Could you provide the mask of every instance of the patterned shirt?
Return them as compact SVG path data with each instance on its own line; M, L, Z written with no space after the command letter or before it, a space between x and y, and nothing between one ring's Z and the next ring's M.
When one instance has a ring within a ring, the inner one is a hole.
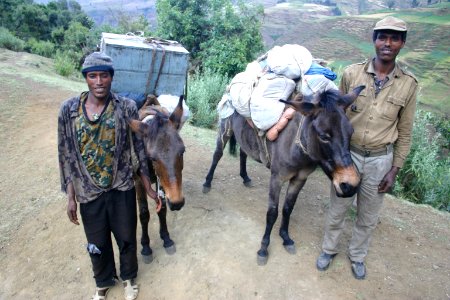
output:
M113 103L109 97L99 118L93 121L88 118L85 108L85 104L87 99L88 93L81 94L81 100L82 104L79 108L79 116L75 121L76 130L78 143L82 159L90 175L96 184L102 188L106 188L110 186L112 182L115 141L115 130L114 107Z
M415 77L411 73L404 70L397 64L392 72L388 75L388 79L384 84L379 86L379 90L377 94L374 82L375 71L373 65L373 59L366 62L351 65L346 68L340 83L340 90L345 93L350 93L356 86L365 85L366 87L360 94L355 101L347 110L347 114L354 128L354 132L351 138L351 144L370 150L380 149L390 144L394 144L394 155L393 166L402 167L405 159L409 152L411 144L412 129L416 106L416 97L418 89L418 83Z
M139 162L138 172L148 177L149 173L142 139L135 134L131 134L132 146L129 133L131 132L127 123L127 118L138 119L137 109L134 101L119 96L115 94L111 94L111 106L113 110L115 134L114 143L113 155L111 184L104 186L99 185L92 177L82 157L76 127L76 121L80 116L81 96L74 97L64 101L61 106L58 118L58 152L61 186L61 190L67 193L67 186L70 182L73 184L77 201L84 203L92 201L96 199L103 193L113 189L123 191L129 190L134 187L133 175L132 152L133 147Z

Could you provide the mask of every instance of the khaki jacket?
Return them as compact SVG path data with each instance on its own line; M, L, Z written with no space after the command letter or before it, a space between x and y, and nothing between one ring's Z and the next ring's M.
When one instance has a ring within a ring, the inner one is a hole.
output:
M367 87L360 94L355 101L346 111L354 129L354 133L351 139L351 144L361 148L372 150L377 150L390 144L394 144L394 153L393 166L402 167L405 159L409 152L411 144L412 128L415 114L418 85L417 79L409 72L406 71L397 64L393 72L389 75L389 79L382 88L377 96L375 95L373 59L366 62L351 65L346 68L340 83L340 89L345 93L351 92L353 88L363 85Z

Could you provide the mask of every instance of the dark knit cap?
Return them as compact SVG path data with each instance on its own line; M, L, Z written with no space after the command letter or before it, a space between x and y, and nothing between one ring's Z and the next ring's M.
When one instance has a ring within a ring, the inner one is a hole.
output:
M105 54L101 52L93 52L93 53L89 55L86 57L82 66L82 73L85 78L88 72L99 71L106 71L110 72L111 76L114 76L114 70L112 61L111 57L110 57Z

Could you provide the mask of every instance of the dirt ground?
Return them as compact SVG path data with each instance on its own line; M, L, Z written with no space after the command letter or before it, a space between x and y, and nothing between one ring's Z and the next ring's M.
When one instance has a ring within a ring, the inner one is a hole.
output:
M211 160L215 136L214 131L185 126L181 132L186 145L184 176L184 191L187 202L181 212L168 212L168 226L178 251L173 255L166 254L159 238L156 212L152 211L150 229L155 261L147 265L140 260L138 279L140 286L140 299L450 299L450 215L425 206L419 206L388 196L366 261L368 273L367 280L358 281L353 278L346 254L346 248L351 232L352 215L350 214L340 248L341 252L326 272L318 272L315 267L315 260L320 251L324 218L329 200L328 192L329 181L321 172L314 172L300 195L292 215L290 228L291 236L296 242L297 252L293 255L286 252L277 234L281 216L273 230L268 264L264 266L257 266L256 255L264 229L267 204L269 173L264 167L254 162L249 162L249 174L255 183L252 188L244 187L238 174L239 160L227 155L220 162L210 194L202 194L202 184ZM24 54L18 54L0 48L0 299L88 299L95 289L82 226L76 226L69 222L65 212L66 199L59 189L56 142L56 123L59 106L62 100L83 90L84 84L61 78L51 73L51 61ZM109 295L108 299L123 299L121 286L115 286Z

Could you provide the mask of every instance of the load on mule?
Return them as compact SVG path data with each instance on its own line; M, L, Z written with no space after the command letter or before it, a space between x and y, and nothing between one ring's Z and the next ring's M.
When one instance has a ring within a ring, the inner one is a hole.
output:
M321 89L305 95L299 92L291 102L284 99L278 100L280 105L288 104L294 108L296 112L284 116L285 129L277 132L275 139L268 139L266 133L236 110L230 110L227 106L227 100L221 102L219 113L226 111L227 116L221 115L219 131L212 163L203 185L203 193L209 192L216 167L223 154L224 147L230 140L230 150L236 146L236 140L240 147L240 174L246 186L250 186L251 180L248 176L246 169L246 160L248 155L257 161L263 163L271 172L268 209L266 216L266 227L257 256L258 264L263 265L267 262L271 231L278 216L279 196L284 182L289 182L282 211L282 220L279 233L282 238L285 249L290 253L295 253L294 241L289 237L289 219L300 191L309 176L319 165L331 181L338 196L347 197L355 194L359 183L359 176L352 162L349 148L350 138L353 132L352 126L345 114L345 110L356 98L365 86L356 87L349 95L342 95L338 90L326 85Z

